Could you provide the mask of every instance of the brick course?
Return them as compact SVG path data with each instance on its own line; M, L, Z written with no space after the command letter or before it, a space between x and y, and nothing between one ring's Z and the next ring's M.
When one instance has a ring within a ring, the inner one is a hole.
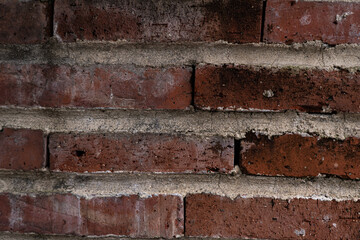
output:
M159 68L152 68L128 66L91 66L83 67L79 66L26 64L27 65L5 64L0 64L0 105L56 107L82 107L86 108L95 107L102 107L148 109L185 109L191 104L191 68L181 67Z
M350 73L344 70L336 71L296 69L289 69L285 68L279 69L257 68L245 66L221 66L205 65L196 69L195 95L195 106L202 109L228 109L233 110L237 109L252 110L285 110L294 109L307 112L332 112L336 111L353 112L360 112L360 98L357 96L360 91L360 80L359 73Z
M0 222L0 230L14 232L45 234L91 235L120 235L134 237L153 237L171 238L175 236L181 236L183 233L183 206L182 199L176 196L170 196L160 195L142 199L135 195L125 196L87 199L78 197L69 194L65 195L33 196L20 196L9 194L0 194L0 219L5 216L6 220Z
M43 168L45 165L45 152L46 144L43 132L38 130L17 129L4 128L0 133L0 169L23 170L34 170Z
M319 40L329 44L360 43L360 27L359 22L360 4L352 2L307 1L301 0L297 1L289 0L268 0L266 10L264 36L264 41L268 42L283 43L290 44L294 42L302 42Z
M11 44L29 44L46 42L52 34L51 31L51 14L52 14L50 1L30 0L25 1L15 0L2 0L0 4L0 43Z
M352 201L324 201L308 199L299 199L285 200L266 198L237 198L233 200L229 198L215 195L203 194L194 194L186 197L186 221L185 226L186 232L186 236L199 237L236 238L277 239L358 239L360 236L359 230L360 224L360 203Z
M75 134L58 133L50 135L50 142L49 146L50 156L50 170L74 172L117 171L158 172L229 172L233 167L234 155L233 140L219 137L200 138L177 135L156 134Z
M288 134L280 136L274 136L270 138L264 135L257 135L249 132L241 144L242 148L241 155L241 166L246 173L275 176L279 175L297 177L315 177L320 174L335 175L345 178L356 179L360 178L360 169L358 163L360 159L360 138L348 138L344 140L338 140L326 138L319 138L315 136L304 137L300 135L292 134Z
M262 7L262 0L226 0L222 1L212 0L201 1L197 0L175 0L171 1L161 0L150 1L132 0L113 1L109 0L103 1L64 0L55 2L55 14L54 18L56 29L56 35L62 40L68 42L79 40L104 40L108 41L123 40L135 42L172 42L195 41L212 41L223 40L236 43L255 42L260 42Z

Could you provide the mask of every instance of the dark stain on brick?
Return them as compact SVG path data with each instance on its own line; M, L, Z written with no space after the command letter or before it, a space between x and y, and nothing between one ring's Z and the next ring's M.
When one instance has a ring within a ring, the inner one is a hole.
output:
M52 30L51 13L51 6L50 1L42 1L32 0L26 1L4 0L0 5L0 24L1 28L0 33L0 43L23 44L29 44L45 42L52 35L51 28Z
M261 28L262 1L256 0L214 0L204 5L206 12L205 17L209 19L219 19L219 24L216 29L220 34L222 39L226 41L238 43L251 42L260 42Z

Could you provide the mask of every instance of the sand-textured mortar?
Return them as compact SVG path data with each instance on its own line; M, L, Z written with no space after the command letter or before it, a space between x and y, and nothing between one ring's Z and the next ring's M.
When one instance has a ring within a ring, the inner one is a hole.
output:
M72 65L117 64L122 65L131 64L141 66L171 66L205 64L211 64L220 65L224 64L245 65L267 67L318 68L332 70L341 68L356 69L360 68L360 46L355 44L344 44L333 47L318 41L301 44L286 45L284 44L243 44L239 45L222 42L210 43L174 43L170 44L160 43L137 44L117 41L112 43L100 42L95 42L59 43L54 40L42 45L14 45L4 44L0 45L0 63L6 63L27 64L31 63L38 64L65 64Z
M31 194L62 194L69 193L86 198L131 195L137 194L143 198L158 194L187 196L187 194L204 193L208 193L227 197L234 199L237 197L249 198L260 197L265 197L277 199L292 199L296 198L315 199L326 201L337 200L335 201L352 200L356 201L360 199L360 181L341 180L334 178L324 178L304 179L277 177L266 177L241 175L203 174L196 175L184 174L141 174L121 173L107 174L109 173L86 174L34 172L22 173L9 171L0 173L0 193L9 193L22 195Z
M307 136L312 135L337 139L344 139L348 137L360 137L360 114L343 113L331 115L298 113L294 111L280 112L219 112L197 111L150 111L103 109L68 109L24 108L0 108L0 128L13 128L38 129L48 133L53 132L77 132L120 133L160 133L181 134L203 136L219 136L240 138L244 138L246 133L252 131L270 136L288 133L298 134Z

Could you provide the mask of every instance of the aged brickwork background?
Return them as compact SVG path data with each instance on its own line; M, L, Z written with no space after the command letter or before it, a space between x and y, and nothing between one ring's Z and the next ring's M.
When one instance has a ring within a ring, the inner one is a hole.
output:
M194 239L360 239L360 2L356 0L59 0L1 0L0 8L0 239Z

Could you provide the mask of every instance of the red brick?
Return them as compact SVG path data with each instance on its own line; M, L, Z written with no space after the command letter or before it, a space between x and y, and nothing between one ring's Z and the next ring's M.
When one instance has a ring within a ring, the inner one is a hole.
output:
M343 140L338 140L326 138L319 139L318 137L305 137L298 135L289 135L275 136L269 139L267 136L248 133L241 144L242 148L241 155L241 164L244 171L250 174L271 175L273 176L280 175L296 177L314 177L320 174L326 174L339 176L345 178L356 179L360 179L360 168L359 164L360 156L360 139L354 137Z
M267 4L265 22L264 40L268 42L285 43L291 44L293 42L302 42L318 40L331 44L352 43L360 43L360 3L338 2L319 1L289 0L268 0Z
M50 169L61 171L75 172L116 171L159 172L206 172L210 171L221 172L229 172L233 167L234 155L233 140L229 138L212 137L204 139L197 137L193 137L178 135L154 134L134 134L130 135L122 134L73 134L60 133L50 135L49 145L50 157Z
M359 239L360 235L359 231L360 225L360 203L352 201L324 201L308 199L299 199L283 200L267 198L237 198L233 200L228 198L214 195L200 194L186 196L186 209L185 236L205 236L221 238L231 237L232 238L281 239L315 239L319 240L336 239Z
M142 199L135 195L115 197L84 199L72 195L28 196L19 196L8 194L2 194L0 197L0 221L0 230L14 232L45 234L97 235L121 235L135 237L158 237L171 238L175 236L183 235L183 206L182 199L177 196L172 196L160 195Z
M42 168L45 164L45 141L44 136L42 131L36 130L31 130L21 129L17 130L13 129L5 128L0 132L0 169L27 170L33 170Z
M280 69L256 68L245 66L223 66L225 67L207 65L198 68L196 71L195 92L195 106L202 109L217 109L244 110L282 110L295 109L300 111L313 112L320 112L324 111L331 112L341 111L348 112L360 112L360 100L359 96L360 88L360 75L358 72L354 73L350 73L344 70L334 71L303 69L292 69L284 68Z
M15 44L23 44L38 43L46 41L51 35L51 6L50 1L30 0L25 1L15 0L2 0L0 3L0 43Z
M19 196L8 194L4 194L0 196L6 202L10 202L8 218L8 225L4 225L3 230L14 232L30 232L44 234L80 234L81 220L79 206L80 201L77 197L70 195L37 196Z
M175 196L165 196L163 195L142 199L135 195L130 196L103 198L94 198L90 200L83 200L83 208L86 212L82 214L85 222L87 230L86 235L105 235L109 234L122 235L134 237L155 237L172 238L176 236L183 235L183 207L182 198Z
M55 1L55 23L56 35L64 41L69 42L79 40L123 40L135 42L142 42L207 41L223 40L235 43L256 42L260 41L262 9L262 0L194 0L174 0L170 1L160 0L149 1L135 0L125 0L119 1L107 0L103 1L73 0Z
M184 109L190 105L191 101L191 68L174 67L166 68L146 68L129 66L125 67L121 66L94 66L82 67L78 66L36 65L30 64L24 65L0 64L0 105L56 107L103 107L126 108L155 109Z
M11 213L11 208L9 198L5 195L0 195L0 231L4 231L8 230L8 227L10 223L9 221Z

